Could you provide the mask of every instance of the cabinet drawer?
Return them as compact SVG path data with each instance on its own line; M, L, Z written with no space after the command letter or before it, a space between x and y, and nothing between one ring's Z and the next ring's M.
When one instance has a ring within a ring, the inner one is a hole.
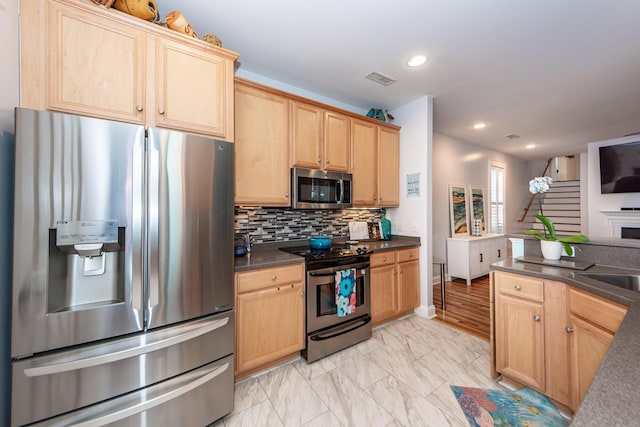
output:
M541 302L544 300L544 293L543 280L531 277L516 275L500 272L495 272L496 292L506 294Z
M251 291L268 287L304 281L304 264L301 263L273 268L268 268L251 271L237 273L237 292L239 293Z
M398 262L404 262L408 261L417 260L419 259L419 248L415 247L417 248L413 248L398 250L397 252L397 256Z
M569 288L569 311L595 324L615 333L627 312L627 308L625 306L615 303L585 292L580 291L574 288Z
M370 257L370 266L375 267L392 264L396 263L397 251L386 251L379 253L373 253Z

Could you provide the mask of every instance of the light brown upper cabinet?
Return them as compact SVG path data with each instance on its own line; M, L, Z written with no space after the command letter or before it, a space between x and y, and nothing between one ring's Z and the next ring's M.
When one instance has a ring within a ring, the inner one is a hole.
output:
M377 168L377 206L384 207L392 207L399 206L399 152L400 148L399 141L399 130L382 127L378 127Z
M374 206L381 207L394 207L399 206L399 130L394 128L388 128L364 120L352 119L351 124L352 151L353 199L354 206L370 207Z
M75 0L34 0L21 3L21 107L56 111L194 132L232 141L234 137L233 78L233 64L238 57L236 53L191 38L115 10L97 6L90 2Z
M288 132L289 108L289 100L276 92L244 80L237 79L235 86L236 121L235 162L235 205L290 206L290 171L288 158L289 144Z
M353 205L357 206L370 207L375 206L377 201L376 188L376 154L378 127L376 124L366 121L355 119L351 119L352 154L353 198Z
M399 127L383 123L323 104L237 77L235 83L236 205L263 206L290 206L290 167L301 167L326 171L349 172L353 173L353 205L363 207L393 207L399 205Z
M292 166L333 171L348 172L350 165L349 158L350 152L349 117L340 113L326 110L317 106L297 101L291 101L291 144Z

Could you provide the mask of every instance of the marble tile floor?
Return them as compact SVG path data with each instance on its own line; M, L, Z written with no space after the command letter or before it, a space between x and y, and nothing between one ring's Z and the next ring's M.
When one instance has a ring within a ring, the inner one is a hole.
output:
M295 426L316 427L363 426L368 427L391 426L469 426L451 390L449 385L504 389L490 378L489 343L439 322L412 315L375 329L371 339L311 364L299 359L236 384L234 411L212 425L216 427L250 426L255 427Z

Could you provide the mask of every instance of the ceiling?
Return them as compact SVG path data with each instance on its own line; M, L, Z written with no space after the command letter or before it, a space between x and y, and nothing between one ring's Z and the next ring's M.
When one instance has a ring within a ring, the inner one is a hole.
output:
M223 47L238 52L241 69L273 79L367 110L371 107L393 110L425 95L434 96L434 131L501 151L526 160L585 152L587 143L640 132L640 6L639 0L488 0L400 0L395 2L370 0L326 0L319 2L284 0L259 1L253 0L157 0L161 16L179 9L200 36L211 32L222 39ZM374 70L395 78L395 83L385 87L363 77ZM425 65L411 70L406 64L408 58L418 52L429 57ZM472 129L475 122L486 122L485 130ZM524 149L527 144L536 144L536 149ZM506 137L513 134L520 136L512 139Z

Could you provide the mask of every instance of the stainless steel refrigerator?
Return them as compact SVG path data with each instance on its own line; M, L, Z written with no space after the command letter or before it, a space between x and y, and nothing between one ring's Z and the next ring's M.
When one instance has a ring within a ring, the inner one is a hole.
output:
M84 117L17 108L16 127L11 347L12 367L11 425L40 425L205 426L233 410L234 332L233 284L233 144L194 135Z

